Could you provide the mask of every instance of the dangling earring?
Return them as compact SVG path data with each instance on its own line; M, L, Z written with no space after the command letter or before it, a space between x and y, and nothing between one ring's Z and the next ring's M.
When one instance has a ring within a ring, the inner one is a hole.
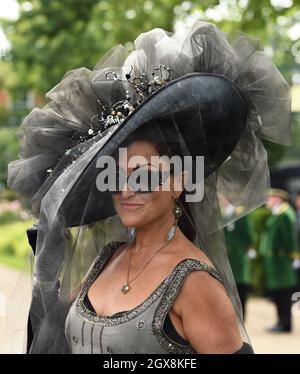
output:
M176 198L174 206L172 210L173 214L175 218L175 220L173 225L168 233L167 238L168 241L172 239L174 237L177 227L178 221L183 212L181 207L180 206L178 202L178 198L177 200Z

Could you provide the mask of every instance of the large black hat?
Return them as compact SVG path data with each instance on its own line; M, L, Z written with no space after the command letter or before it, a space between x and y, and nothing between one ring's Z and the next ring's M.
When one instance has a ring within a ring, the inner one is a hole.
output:
M189 154L193 157L198 156L204 156L204 177L208 176L218 168L228 157L232 152L242 134L246 123L247 113L247 106L237 87L224 76L202 73L192 73L176 79L160 88L139 105L107 138L95 156L89 161L64 201L63 208L67 213L68 226L90 223L115 214L110 195L104 192L97 191L96 182L96 176L99 171L96 166L98 156L112 155L121 144L136 130L145 124L155 119L161 127L162 133L171 120L178 126L177 130L182 137ZM92 189L94 198L89 201L89 197Z
M214 25L206 22L199 21L185 34L180 33L172 35L161 29L155 29L140 35L135 41L135 50L130 53L121 45L112 48L99 62L93 71L83 68L66 73L61 82L47 93L48 104L43 109L34 109L23 122L18 133L22 140L20 159L9 164L8 185L29 199L35 215L39 215L41 201L53 184L60 186L62 173L68 168L67 178L68 185L61 189L64 194L62 208L68 210L68 225L88 223L114 214L110 196L99 192L99 206L95 207L87 203L90 188L95 188L96 159L101 155L111 155L130 134L147 122L156 119L162 126L171 119L175 121L190 155L204 155L205 178L218 169L220 191L237 204L244 203L243 199L254 199L254 206L263 199L258 190L265 191L268 181L268 173L265 150L261 142L262 138L288 145L290 134L290 100L289 87L269 58L258 49L258 41L241 34L231 40ZM82 220L82 208L86 212ZM251 192L256 184L256 193Z

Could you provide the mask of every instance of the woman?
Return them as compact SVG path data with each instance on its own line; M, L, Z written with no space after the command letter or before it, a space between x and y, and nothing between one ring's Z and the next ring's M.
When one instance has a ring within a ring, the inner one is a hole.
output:
M75 302L66 327L66 332L74 353L83 353L90 349L90 329L86 327L87 333L85 337L83 323L92 324L94 336L101 336L101 346L100 353L115 352L132 349L131 353L164 353L159 344L159 329L151 328L153 322L164 325L166 352L189 353L232 353L240 350L245 353L252 352L250 347L243 346L234 309L219 276L207 256L192 243L195 234L193 226L182 211L185 204L182 195L182 175L169 174L169 180L160 178L161 182L153 192L135 192L124 184L122 191L112 192L115 209L124 226L135 228L135 238L131 243L123 245L117 243L105 258L104 266L96 266L96 275L92 269L92 276L88 280L88 284ZM146 172L148 177L154 179L156 173L169 173L171 167L165 160L160 171L159 165L151 160L155 156L165 156L168 151L165 143L158 135L158 130L153 122L139 129L127 141L127 158L121 158L118 166L119 172L125 169L130 178L132 171ZM121 323L116 320L114 327L103 328L115 314L122 318L127 317ZM166 279L176 284L163 289L163 293L157 291ZM88 314L103 316L93 326ZM132 310L146 306L143 311L132 319ZM128 160L138 156L137 165L133 164L128 168ZM168 299L167 305L163 309L159 302ZM163 191L162 185L170 182L170 188ZM183 233L180 227L190 236L191 241ZM146 162L140 164L140 157L144 157ZM176 231L168 237L174 226ZM179 217L179 228L175 226ZM82 343L86 339L87 349ZM153 302L148 303L152 295ZM107 347L103 346L107 340ZM98 348L94 347L94 354Z
M267 157L261 137L285 144L289 142L289 91L286 83L269 59L257 49L256 41L242 35L232 41L212 24L198 20L187 33L171 35L158 28L139 36L135 42L135 50L129 54L122 45L112 49L96 66L94 71L79 69L66 74L62 82L48 93L49 104L43 109L33 111L24 122L23 159L10 164L9 185L31 198L33 212L39 217L36 250L35 277L30 315L33 332L30 353L217 353L252 352L242 320L240 304L225 248L223 226L228 223L221 215L219 200L223 196L245 214L263 203L269 184ZM172 156L185 165L181 168L172 167ZM168 156L159 165L153 156ZM120 183L107 182L111 176ZM145 175L155 182L149 184ZM123 148L128 154L118 152Z

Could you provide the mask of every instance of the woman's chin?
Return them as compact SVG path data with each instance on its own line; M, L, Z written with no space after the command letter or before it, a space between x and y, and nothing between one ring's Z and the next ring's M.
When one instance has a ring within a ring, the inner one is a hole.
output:
M135 227L135 228L147 226L149 223L149 219L142 216L135 215L135 216L127 214L126 217L120 217L122 224L127 227Z
M129 213L128 215L127 213L126 217L120 217L122 222L124 226L129 227L134 227L143 226L143 219L139 219L136 215L135 217L130 217Z

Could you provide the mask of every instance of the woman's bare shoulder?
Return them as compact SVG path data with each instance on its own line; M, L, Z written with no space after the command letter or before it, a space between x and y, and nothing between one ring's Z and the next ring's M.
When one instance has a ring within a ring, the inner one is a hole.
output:
M202 264L206 264L212 270L207 271L207 267L193 267L193 271L187 273L176 300L176 307L185 306L187 300L195 300L195 295L198 295L197 300L201 303L206 299L210 302L215 302L215 300L226 300L225 304L230 307L230 303L226 303L229 300L227 292L222 282L220 275L209 258L204 251L195 246L194 244L186 240L181 246L180 257L182 260L187 259L193 259L198 261Z
M241 338L239 333L237 317L231 300L222 282L207 271L192 271L187 274L175 301L173 305L174 311L182 320L185 334L197 352L209 353L229 353L238 350L241 345ZM188 250L189 257L213 266L203 251L196 248L197 253L192 249ZM203 343L203 336L207 337L204 345ZM199 270L203 270L200 266Z
M177 311L182 319L184 332L187 338L197 352L208 353L231 353L237 351L242 345L241 337L239 332L237 316L230 298L222 284L205 272L192 272L187 277L180 292L177 302Z

